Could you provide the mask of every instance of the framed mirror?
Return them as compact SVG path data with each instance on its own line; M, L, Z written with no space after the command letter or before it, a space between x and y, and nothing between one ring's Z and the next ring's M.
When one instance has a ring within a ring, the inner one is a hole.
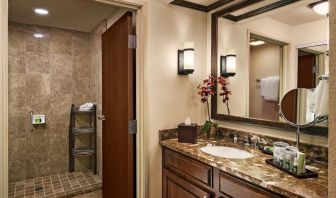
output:
M221 76L227 78L229 82L228 88L231 93L228 100L225 104L219 94L212 97L211 110L213 119L240 122L278 128L289 129L293 128L279 115L280 107L280 102L286 93L297 88L307 88L313 92L318 86L323 76L327 76L329 71L328 50L329 19L327 15L322 15L314 11L311 6L320 0L282 1L265 0L267 1L236 1L212 14L211 33L211 52L212 76ZM328 128L328 123L325 121L304 130L313 134L327 136ZM217 90L223 89L218 85Z

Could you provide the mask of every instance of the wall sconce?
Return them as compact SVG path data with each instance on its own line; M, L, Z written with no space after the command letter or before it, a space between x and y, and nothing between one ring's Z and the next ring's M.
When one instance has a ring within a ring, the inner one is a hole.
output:
M192 42L186 42L184 45L184 49L182 50L178 50L178 74L181 75L185 75L192 74L194 71L194 43Z
M236 73L236 55L230 54L229 55L223 56L220 57L220 75L224 77L233 77Z

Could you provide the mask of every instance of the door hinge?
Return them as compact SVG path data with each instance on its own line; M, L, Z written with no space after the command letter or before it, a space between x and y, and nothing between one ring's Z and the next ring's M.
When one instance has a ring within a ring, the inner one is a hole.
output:
M134 35L129 35L128 38L128 48L131 49L136 49L136 36Z
M128 127L129 129L129 133L132 134L137 134L137 120L130 120L129 123Z

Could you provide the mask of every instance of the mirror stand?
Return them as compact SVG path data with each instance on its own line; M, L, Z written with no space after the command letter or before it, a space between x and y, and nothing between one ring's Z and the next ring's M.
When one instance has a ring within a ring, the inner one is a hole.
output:
M300 139L301 131L300 133L300 128L301 127L297 126L296 137L296 147L299 148Z
M328 116L323 116L315 118L313 121L307 124L302 125L296 124L293 123L286 119L286 118L283 114L280 108L279 113L279 115L289 124L292 126L296 127L297 131L296 129L296 147L299 148L300 141L300 137L301 133L300 129L306 128L322 122L328 119Z

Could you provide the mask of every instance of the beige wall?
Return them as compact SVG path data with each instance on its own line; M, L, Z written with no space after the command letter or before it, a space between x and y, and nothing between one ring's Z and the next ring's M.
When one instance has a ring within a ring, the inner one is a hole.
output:
M4 49L8 49L8 30L7 32L8 26L8 15L6 14L8 9L8 1L1 0L0 3L0 12L4 14L0 15L1 24L0 22L0 197L7 198L8 178L8 151L7 153L8 147L8 51Z
M196 87L207 74L206 57L206 14L198 11L165 4L159 1L149 1L149 7L148 12L149 16L148 27L148 56L147 54L148 63L145 69L145 96L146 132L148 132L149 168L149 198L157 198L162 197L161 172L162 172L161 155L161 149L159 144L158 129L176 128L179 122L183 121L187 117L191 117L192 122L202 123L205 119L205 111L204 107L200 102L197 94ZM187 41L194 41L195 45L195 70L194 74L187 76L177 76L177 50L183 48L183 43Z
M267 43L259 46L250 46L250 61L249 84L249 116L255 118L279 121L279 115L278 102L270 101L265 101L261 94L261 88L260 83L261 82L257 83L256 79L261 79L266 77L275 76L280 76L280 63L281 59L280 52L280 45L275 44L271 43Z
M336 176L335 178L336 172L336 132L335 134L336 128L336 1L329 1L330 3L330 60L330 81L329 79L330 87L330 94L329 98L330 105L329 114L329 154L328 161L329 159L328 169L328 173L329 177L328 184L329 197L331 198L336 197Z

